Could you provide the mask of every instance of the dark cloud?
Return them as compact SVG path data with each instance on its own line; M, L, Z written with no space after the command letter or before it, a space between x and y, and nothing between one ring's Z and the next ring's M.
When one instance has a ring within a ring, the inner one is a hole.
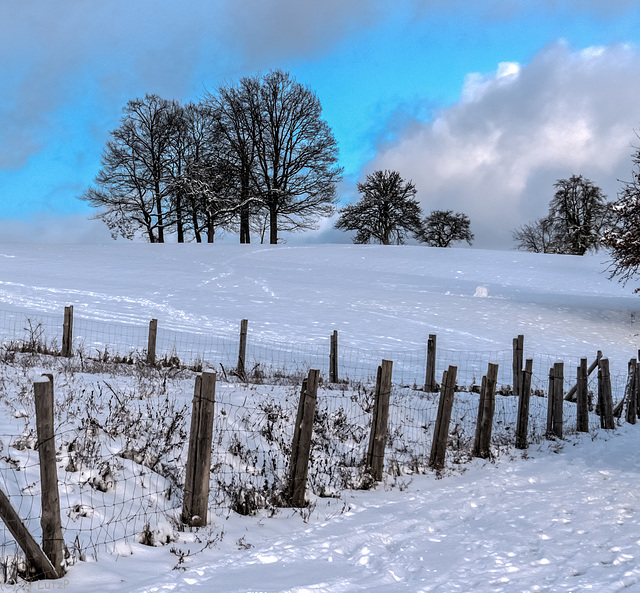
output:
M385 146L366 170L393 168L416 183L423 210L444 209L461 210L470 216L478 247L510 247L512 228L545 214L555 179L579 173L591 179L613 199L618 189L618 178L627 177L631 167L631 145L640 122L640 50L623 46L572 51L565 43L549 46L537 55L529 65L520 68L513 64L503 64L493 75L468 75L461 102L439 113L429 124L413 122L394 144Z

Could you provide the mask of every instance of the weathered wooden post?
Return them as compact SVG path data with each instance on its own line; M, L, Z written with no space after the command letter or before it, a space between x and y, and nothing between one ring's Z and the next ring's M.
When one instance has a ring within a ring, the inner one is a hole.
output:
M529 410L531 391L531 383L533 363L533 359L526 359L525 368L521 374L522 380L522 386L520 390L518 409L517 425L516 430L516 448L525 450L528 446L527 438L528 430Z
M577 432L589 432L588 388L588 377L587 360L586 358L582 358L577 369L577 381L576 385L577 399Z
M42 377L34 382L34 391L40 472L42 511L41 524L43 535L43 551L50 561L59 577L65 575L64 556L65 545L62 534L61 517L57 473L57 467L54 422L54 398L53 379L50 374Z
M0 517L25 554L28 566L34 569L36 579L56 579L60 577L49 559L43 552L11 504L8 498L2 490L0 490Z
M555 436L559 438L563 438L563 406L564 368L564 362L556 362L554 365L554 380L553 387L554 391L553 396L553 422L552 431Z
M246 349L247 343L248 323L248 319L242 319L240 326L240 333L239 350L237 368L237 374L242 380L246 379Z
M149 324L148 340L147 355L147 364L155 367L156 361L156 353L157 333L158 323L157 319L152 319Z
M436 340L437 336L434 334L430 334L428 339L427 348L427 357L426 374L424 390L426 392L436 392L438 388L435 378L436 366Z
M637 420L637 397L636 393L637 387L637 377L636 373L637 367L637 359L632 358L629 363L629 372L626 399L627 403L626 420L628 423L635 424Z
M603 358L599 360L598 381L598 403L600 416L601 428L609 430L615 428L613 413L613 406L611 388L611 384L609 368L609 359Z
M320 370L310 369L307 379L303 383L294 432L289 472L289 481L287 495L290 504L294 507L305 507L306 484L315 410L317 398L317 393Z
M338 378L338 331L334 330L331 336L330 349L329 378L329 383L337 383L339 379Z
M441 388L439 404L432 445L429 464L432 469L439 470L444 467L450 420L455 390L457 374L457 366L449 366L447 371L444 371Z
M383 360L382 365L378 367L376 387L371 429L366 462L366 466L374 480L378 481L382 480L387 433L392 373L392 361L388 360Z
M598 366L599 362L602 357L602 351L597 351L596 359L594 361L589 367L587 371L587 377L591 375L591 374ZM572 387L564 397L565 401L576 401L577 384Z
M182 520L185 524L196 527L207 525L209 482L211 470L211 453L215 398L216 372L206 371L196 377L190 430L189 445L185 481Z
M513 395L519 396L519 391L521 384L521 378L523 366L524 344L524 335L518 335L518 337L513 339L513 361L512 365L513 385Z
M72 351L73 339L73 305L65 306L63 326L62 344L61 355L64 357L72 357L73 353Z
M555 378L554 373L554 367L550 367L549 373L549 377L547 402L546 435L548 439L553 433L553 422L554 402L553 400L555 391L554 390L554 382Z
M489 363L487 373L482 379L481 392L479 400L479 405L473 452L473 456L487 459L490 455L490 447L493 418L495 410L495 395L498 371L498 364Z

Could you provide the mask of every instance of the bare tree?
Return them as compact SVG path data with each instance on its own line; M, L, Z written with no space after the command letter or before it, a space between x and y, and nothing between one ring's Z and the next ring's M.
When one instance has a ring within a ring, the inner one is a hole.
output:
M342 169L337 165L338 155L337 143L329 126L321 117L321 105L317 97L312 91L298 83L287 73L280 70L274 70L263 76L257 76L241 81L241 85L246 91L247 105L250 110L252 125L252 138L255 150L256 164L251 170L255 190L269 211L270 243L275 244L278 240L278 231L284 227L293 230L315 228L318 218L331 215L335 211L336 185L341 179Z
M151 242L164 242L166 219L172 215L167 199L171 191L171 161L170 146L177 109L177 103L162 99L156 95L146 95L144 99L136 99L128 102L124 109L120 127L111 132L112 139L108 141L101 158L102 167L91 187L84 192L81 198L100 211L93 217L103 220L109 227L113 234L131 238L138 232L143 232Z
M340 210L340 216L335 225L336 228L347 231L357 231L352 242L360 244L374 242L385 245L396 244L403 244L406 236L410 233L417 235L421 232L421 209L415 198L417 191L412 181L405 182L397 171L379 170L367 176L365 182L357 184L358 191L362 194L361 200Z
M417 238L421 241L426 243L430 246L437 247L450 247L452 243L465 241L471 246L474 236L470 229L470 219L463 213L455 213L451 210L434 210L424 220L422 224L422 228Z
M538 253L558 253L558 239L555 232L555 227L553 221L550 217L544 217L533 222L525 224L514 230L512 234L513 238L516 243L516 249L523 251Z

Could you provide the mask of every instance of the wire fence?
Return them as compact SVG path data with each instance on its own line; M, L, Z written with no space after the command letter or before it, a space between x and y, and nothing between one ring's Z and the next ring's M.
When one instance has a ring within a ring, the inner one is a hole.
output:
M343 490L373 486L364 463L371 429L376 369L382 359L393 360L393 384L390 403L385 469L390 480L428 471L440 395L419 390L425 382L427 350L373 351L347 347L338 348L339 384L328 385L330 343L294 344L249 336L245 368L251 381L241 382L231 376L238 361L238 337L180 332L158 328L156 354L160 363L219 370L230 381L218 383L213 434L209 507L219 515L233 511L244 514L283 506L301 380L311 367L321 369L324 387L318 392L308 476L308 490L317 497L338 497ZM133 368L130 387L116 387L103 378L90 382L82 374L85 358L107 365L111 361L144 362L149 329L141 325L74 319L73 363L56 358L27 363L54 366L56 375L58 468L64 537L71 558L97 557L100 552L129 553L130 542L157 544L170 542L179 526L190 410L189 403L169 396L168 376L150 368L140 376L141 364ZM478 411L478 387L490 361L499 365L498 385L491 447L494 455L514 445L519 400L511 395L513 350L462 352L438 348L435 367L440 374L450 365L457 366L458 386L452 411L446 465L462 463L471 458ZM7 434L0 436L0 485L35 539L42 538L39 464L28 373L0 365L0 399L10 411ZM30 315L0 310L0 334L3 351L57 352L62 342L62 316L47 314ZM529 443L538 443L547 435L548 373L558 357L527 353L523 355L534 360L528 434ZM25 561L6 529L0 529L0 565L4 582L13 582L25 572ZM564 402L563 434L576 432L576 405ZM622 401L629 377L618 373L611 376L614 404ZM564 393L575 384L571 369L579 367L579 357L565 357ZM174 392L186 392L193 375L175 377ZM589 378L588 389L593 413L598 386L595 374ZM588 426L592 433L600 428L600 417L591 412Z

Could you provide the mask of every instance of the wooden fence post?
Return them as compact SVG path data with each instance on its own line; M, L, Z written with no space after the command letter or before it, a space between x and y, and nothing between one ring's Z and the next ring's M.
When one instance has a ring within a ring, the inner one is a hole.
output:
M563 408L564 366L564 362L556 362L554 365L554 382L553 405L553 420L552 433L558 438L563 438Z
M518 415L517 419L516 436L516 448L525 450L528 446L527 438L528 430L529 410L531 391L531 383L533 363L533 359L526 359L525 368L521 374L522 380L522 384L519 393Z
M442 381L438 411L434 432L429 464L432 469L439 470L444 467L450 420L455 390L457 374L457 366L449 366L447 371L444 371Z
M513 361L512 365L513 385L513 393L515 396L519 396L519 391L521 384L521 378L523 366L524 340L524 335L518 335L518 337L513 339Z
M4 492L0 489L0 517L25 554L28 566L34 569L36 578L54 579L61 578L49 559L43 552L31 534L25 526Z
M378 481L382 480L387 433L392 373L392 361L384 359L378 369L371 429L366 462L366 466L374 480Z
M576 385L577 397L577 432L589 432L588 388L588 377L587 360L586 358L582 358L577 369L577 381Z
M636 393L637 387L637 376L636 372L637 368L637 359L632 358L629 363L629 375L627 387L626 402L627 402L626 421L631 424L635 424L637 420L637 397Z
M240 326L240 333L239 350L237 367L236 371L238 376L243 380L247 379L246 378L246 349L247 343L248 323L248 319L242 319Z
M61 355L64 357L72 357L73 353L72 351L73 339L73 305L65 306L63 326L62 344Z
M602 357L602 351L597 351L596 359L594 361L589 367L587 371L587 377L591 375L591 374L598 366L599 362ZM572 401L572 402L576 401L577 384L572 387L564 397L565 401Z
M330 383L338 383L338 331L334 330L331 337L330 348L329 380Z
M490 447L493 418L495 410L495 395L498 371L498 364L489 363L487 373L482 379L482 386L479 401L478 418L476 428L473 456L488 459L490 456Z
M158 324L157 319L152 319L149 324L148 342L147 353L147 364L155 367L156 361L156 353L157 331Z
M41 524L43 535L43 551L50 560L59 578L65 574L64 557L65 546L62 533L60 506L57 473L57 467L54 422L54 392L52 375L41 377L34 382L34 392L40 472L42 511Z
M615 429L613 413L613 408L609 367L609 359L603 358L599 360L598 381L598 400L601 428L606 429Z
M287 497L292 507L305 507L306 484L315 410L317 398L317 393L320 371L312 368L303 384L294 433L289 472L289 480Z
M426 392L436 392L438 388L435 378L436 356L436 340L437 336L434 334L430 334L428 339L427 348L427 357L426 374L424 390Z
M211 453L215 397L216 373L206 371L196 377L191 421L182 513L182 521L186 524L196 527L205 526L207 522L209 487L211 468Z
M553 434L553 421L554 403L553 399L555 391L554 390L554 367L550 367L549 374L548 392L547 411L546 434L547 438Z

